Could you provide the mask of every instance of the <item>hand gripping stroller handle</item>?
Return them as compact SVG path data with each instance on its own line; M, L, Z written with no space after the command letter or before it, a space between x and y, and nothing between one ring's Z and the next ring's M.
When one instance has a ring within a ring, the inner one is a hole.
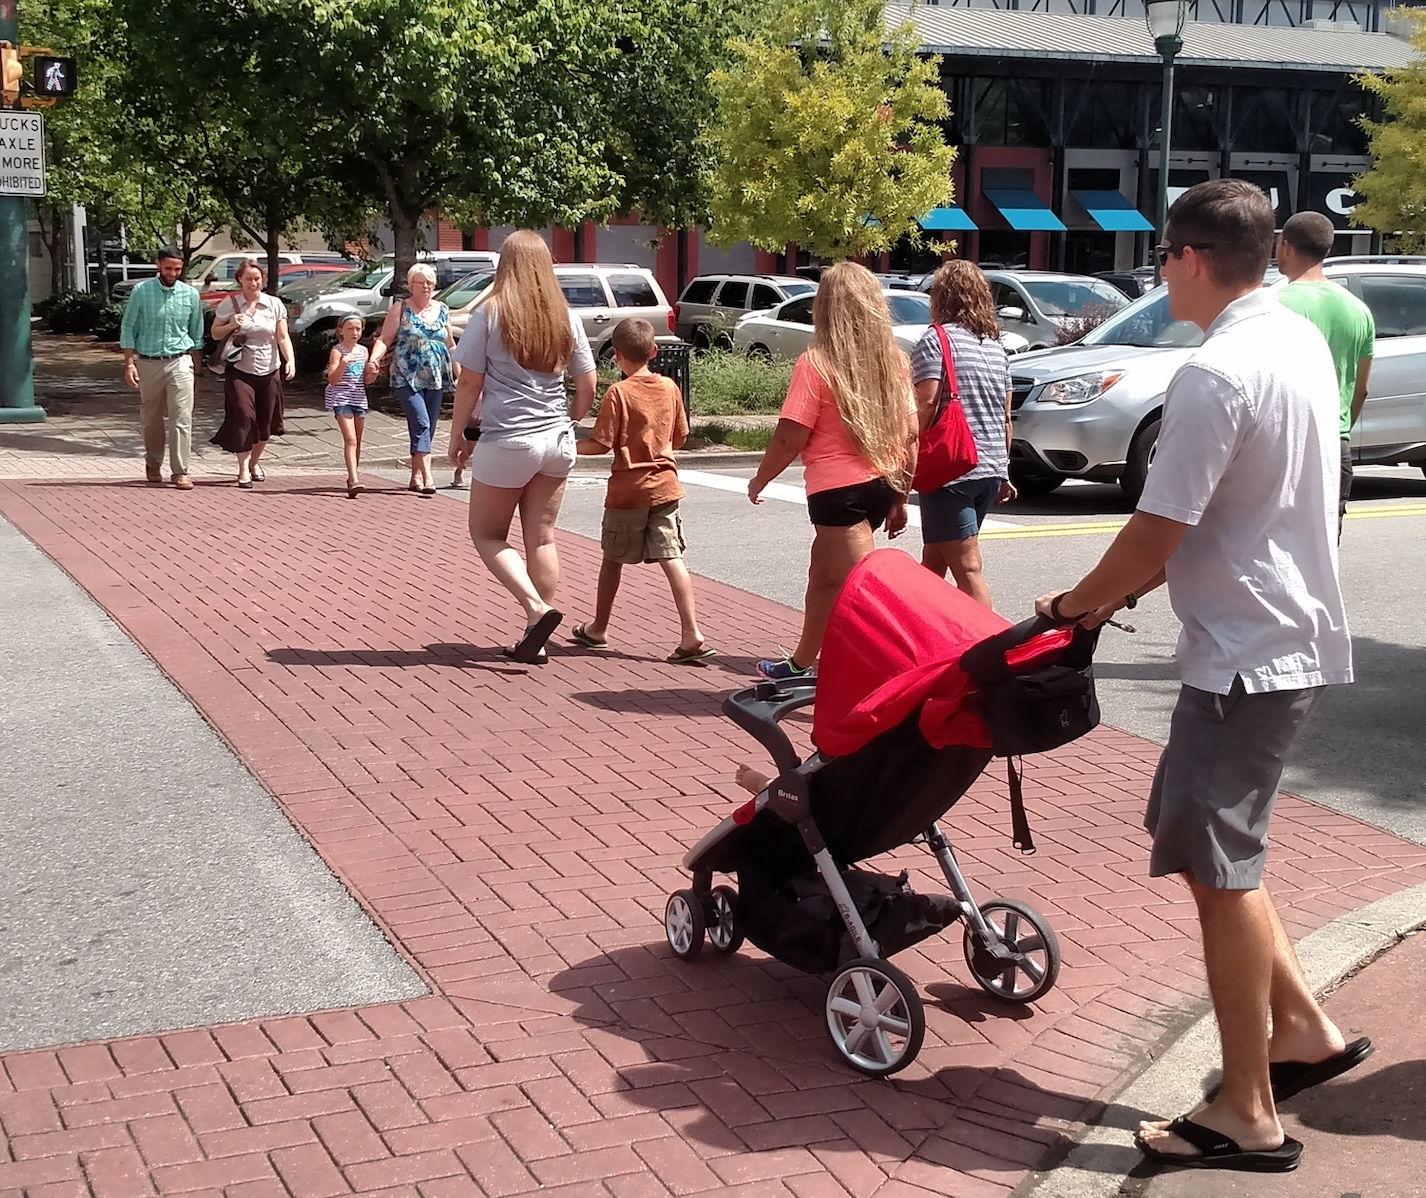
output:
M961 669L978 681L991 681L1009 676L1010 670L1004 658L1007 652L1061 626L1048 616L1035 615L994 636L981 641L963 654L960 660Z

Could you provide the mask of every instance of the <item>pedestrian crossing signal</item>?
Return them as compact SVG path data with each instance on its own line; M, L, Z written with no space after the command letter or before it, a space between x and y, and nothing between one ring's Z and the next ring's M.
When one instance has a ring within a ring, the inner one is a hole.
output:
M37 55L33 59L32 89L36 95L50 97L66 97L74 94L77 84L75 58Z
M0 43L0 93L6 106L13 106L19 98L24 69L19 57L18 49L7 41Z

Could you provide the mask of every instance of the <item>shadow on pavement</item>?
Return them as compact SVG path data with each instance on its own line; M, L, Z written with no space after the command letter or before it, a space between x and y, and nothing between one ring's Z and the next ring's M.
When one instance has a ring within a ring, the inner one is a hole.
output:
M1335 1082L1329 1090L1310 1092L1299 1100L1301 1108L1290 1108L1303 1125L1316 1130L1343 1135L1371 1137L1390 1136L1407 1140L1426 1141L1426 1071L1426 1060L1415 1059L1395 1063L1380 1070L1354 1078L1350 1075Z
M1313 788L1328 792L1345 790L1367 795L1380 806L1396 812L1418 812L1426 819L1426 740L1420 733L1426 722L1426 691L1421 681L1426 674L1426 648L1390 643L1359 635L1352 638L1356 684L1330 688L1293 748L1290 763L1297 775L1310 779ZM1350 738L1340 733L1349 728Z
M417 650L393 650L343 649L323 650L293 647L272 649L267 652L268 660L287 666L321 668L337 666L387 668L401 668L423 666L493 669L500 673L521 673L531 668L509 660L500 647L480 647L463 644L432 644Z
M906 1160L983 1175L994 1168L977 1142L976 1127L991 1128L1045 1148L1039 1159L1003 1160L1004 1184L1015 1185L1026 1170L1058 1162L1072 1144L1062 1135L1050 1141L1041 1119L1076 1124L1088 1121L1133 1131L1152 1113L1095 1101L1089 1082L1077 1093L1043 1088L1010 1066L947 1066L933 1072L870 1080L846 1067L830 1046L823 1021L824 981L763 957L706 955L693 963L680 962L662 941L619 948L577 963L549 980L549 991L577 1004L570 1013L577 1022L637 1045L646 1059L614 1066L626 1098L654 1112L684 1111L676 1123L682 1133L723 1151L774 1151L815 1143L819 1152L863 1153L853 1135L829 1140L825 1120L804 1117L812 1111L846 1112L852 1126L862 1123L847 1100L850 1095L901 1132L875 1148L876 1160L891 1175ZM956 987L937 983L928 989L971 1020L1026 1016ZM1127 1174L1146 1165L1141 1153L1128 1146L1105 1146L1091 1166L1106 1173ZM838 1097L818 1102L818 1092Z

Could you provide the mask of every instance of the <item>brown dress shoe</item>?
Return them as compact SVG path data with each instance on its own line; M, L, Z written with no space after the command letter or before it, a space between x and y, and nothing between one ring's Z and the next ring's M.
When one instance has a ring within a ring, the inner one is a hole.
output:
M189 490L193 489L194 485L191 479L185 475L175 475L172 480L173 486L179 490Z
M146 481L150 484L161 484L163 480L160 468L148 469L146 468Z

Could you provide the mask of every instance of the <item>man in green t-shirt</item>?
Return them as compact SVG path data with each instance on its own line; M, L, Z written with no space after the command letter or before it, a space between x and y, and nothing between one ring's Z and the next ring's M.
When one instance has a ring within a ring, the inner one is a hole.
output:
M1341 487L1339 501L1339 537L1353 478L1349 435L1365 401L1375 341L1375 323L1369 308L1341 285L1326 278L1321 264L1331 249L1336 232L1328 217L1316 212L1299 212L1284 222L1276 262L1289 284L1276 290L1283 304L1311 321L1326 338L1336 369L1341 401Z

